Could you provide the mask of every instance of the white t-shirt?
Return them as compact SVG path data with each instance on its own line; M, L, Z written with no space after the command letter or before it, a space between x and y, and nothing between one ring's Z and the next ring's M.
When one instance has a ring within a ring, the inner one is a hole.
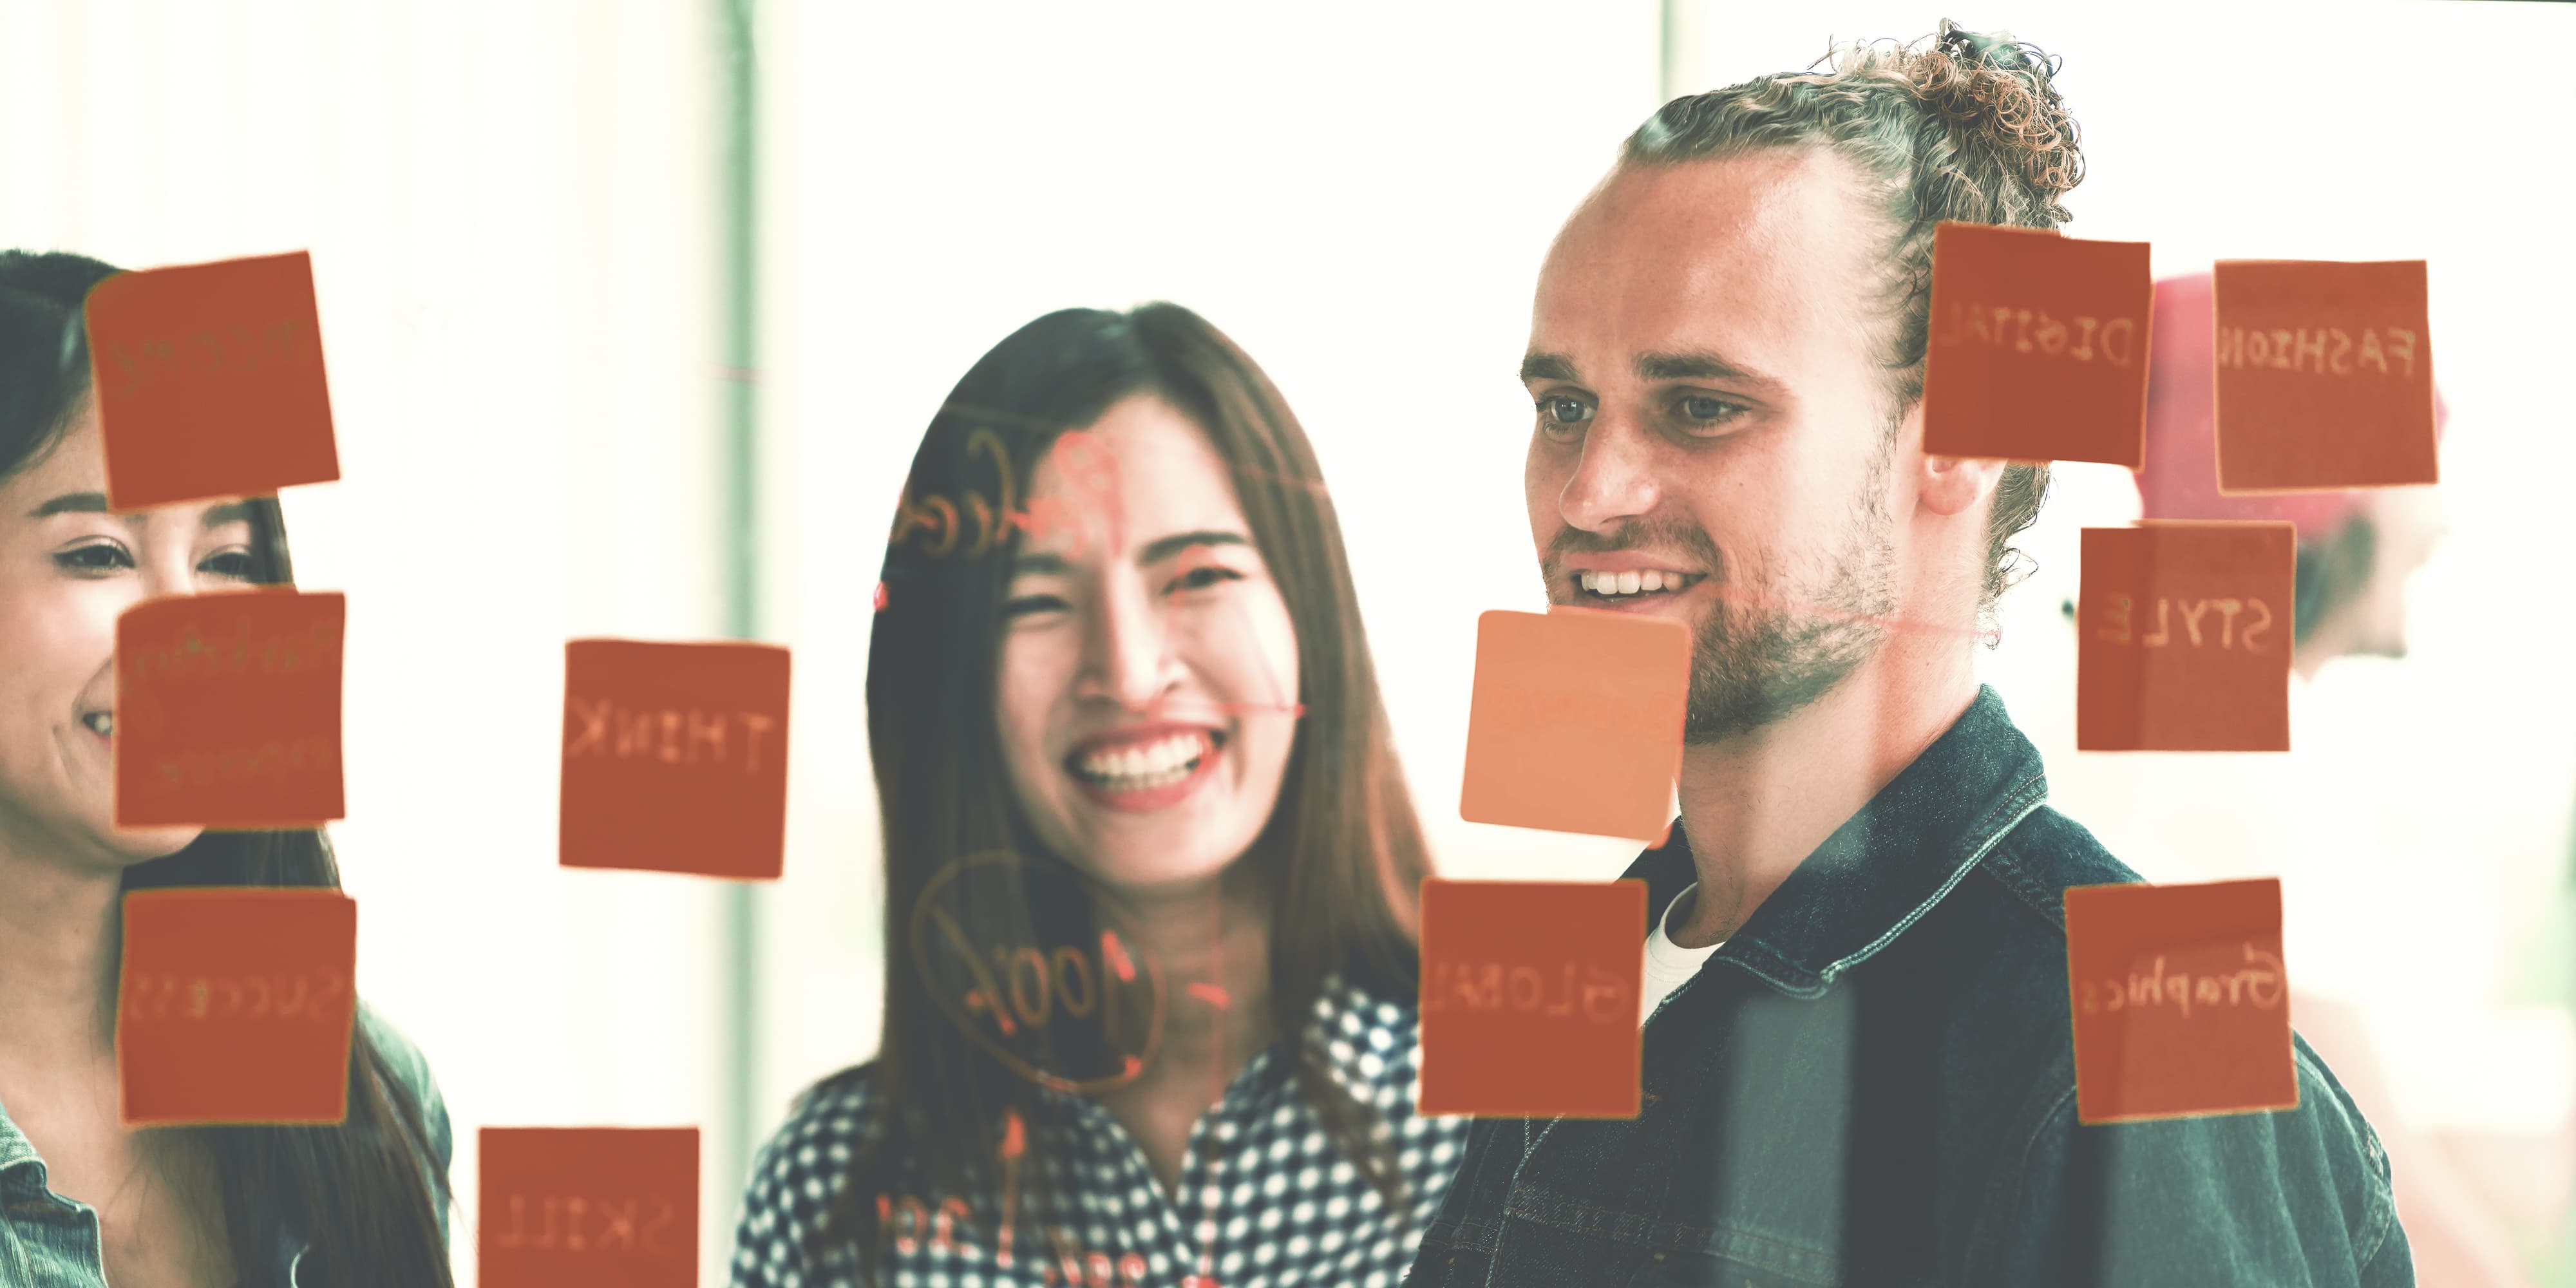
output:
M1646 941L1641 993L1640 1024L1642 1028L1665 999L1683 983L1692 977L1724 941L1701 948L1680 948L1668 938L1666 928L1675 910L1690 904L1696 891L1696 882L1672 901Z

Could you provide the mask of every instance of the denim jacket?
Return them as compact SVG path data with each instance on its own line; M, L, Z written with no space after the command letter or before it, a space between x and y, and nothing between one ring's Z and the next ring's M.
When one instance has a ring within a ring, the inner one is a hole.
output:
M98 1216L91 1205L53 1193L46 1183L46 1165L0 1105L0 1288L107 1288ZM452 1158L453 1138L450 1118L422 1052L363 1002L358 1017L399 1080L423 1109L435 1170L426 1177L434 1201L444 1193L444 1178ZM281 1231L276 1245L264 1258L247 1249L235 1249L243 1276L239 1288L325 1288L300 1267L308 1245L292 1231ZM440 1202L438 1218L442 1240L449 1234L446 1205Z
M1642 1109L1634 1120L1480 1120L1406 1288L1478 1285L1957 1285L1963 1288L2061 1288L2087 1284L2371 1288L2413 1283L2410 1253L2394 1212L2387 1160L2373 1131L2313 1050L2294 1037L2297 1109L2085 1127L2077 1121L2062 893L2068 886L2140 880L2081 827L2047 807L2040 759L1989 687L1948 731L1815 851L1654 1015L1642 1035ZM1628 870L1649 885L1650 926L1695 876L1679 828Z

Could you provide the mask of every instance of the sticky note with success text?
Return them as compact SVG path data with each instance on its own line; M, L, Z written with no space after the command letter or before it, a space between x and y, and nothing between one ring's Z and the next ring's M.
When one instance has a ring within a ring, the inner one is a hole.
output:
M229 830L311 827L345 816L341 753L342 663L347 604L343 595L265 588L148 600L127 609L118 619L117 682L112 733L115 820L122 827L197 825Z
M2075 240L2047 231L1943 221L1936 227L1923 407L1925 452L1940 455L2035 461L2088 461L2142 467L2152 289L2148 243Z
M2426 262L2414 262L2219 261L2213 271L2216 452L2221 493L2324 490L2437 482L2434 396Z
M344 1120L356 1000L353 986L356 904L338 890L227 887L147 889L125 895L117 1019L117 1049L123 1120L127 1125L337 1123Z
M1423 1048L1418 1113L1504 1116L1630 1118L1639 1110L1641 1046L1639 1012L1644 957L1646 889L1642 881L1584 882L1455 881L1432 878L1422 885L1420 1018Z
M696 1128L486 1128L479 1131L480 1189L477 1248L479 1281L485 1288L693 1288L697 1280L700 1131Z
M741 879L776 879L783 867L790 654L784 647L746 643L670 643L593 639L568 642L559 857L563 866L652 870Z
M2077 747L2089 751L2288 751L2288 698L2294 605L2294 534L2287 522L2156 521L2129 528L2082 529L2077 661Z
M2287 980L2281 953L2281 903L2277 878L2190 885L2125 884L2072 887L2064 893L2079 1119L2086 1124L2294 1108L2298 1103Z
M1689 629L1678 621L1581 608L1563 608L1543 615L1497 610L1480 616L1460 813L1466 821L1651 840L1663 832L1680 755L1691 648Z

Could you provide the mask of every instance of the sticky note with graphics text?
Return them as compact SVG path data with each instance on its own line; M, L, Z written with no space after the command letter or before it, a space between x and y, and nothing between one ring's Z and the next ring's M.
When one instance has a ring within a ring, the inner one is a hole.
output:
M700 1135L699 1128L485 1128L479 1131L478 1274L483 1288L694 1288L697 1278Z
M781 646L746 643L677 643L590 639L567 643L559 857L565 867L640 869L739 879L775 880L783 870L790 652Z
M1487 611L1479 621L1460 814L1466 821L1651 840L1663 830L1680 757L1691 645L1688 627L1677 621L1582 608L1562 608L1543 615L1501 610Z
M1431 878L1422 885L1420 1018L1423 1048L1418 1113L1524 1117L1633 1118L1640 1104L1640 1007L1646 899L1646 885L1632 878L1609 882L1456 881Z
M118 620L114 722L100 749L114 758L114 816L121 827L193 825L229 830L311 827L345 816L341 745L345 596L264 588L146 600L126 610Z
M2088 461L2142 467L2152 292L2148 243L2077 240L2046 231L1942 221L1936 228L1923 408L1925 452L1940 455L2035 461Z
M321 345L310 255L299 253L121 273L102 281L89 294L84 308L112 507L124 512L203 498L271 494L286 486L333 481L340 477Z
M2089 751L2288 751L2288 697L2294 613L2295 538L2287 522L2152 521L2135 527L2082 529L2077 654L2077 747Z
M337 889L226 887L143 889L125 895L116 1038L123 1122L129 1126L195 1124L335 1124L344 1120L356 1005L353 984L357 908Z
M2436 483L2435 411L2426 262L2219 261L2213 273L2216 454L2219 490L2231 494Z
M2114 884L2067 888L2064 893L2079 1119L2086 1124L2295 1108L2298 1103L2288 986L2281 950L2281 891L2276 877L2193 885Z

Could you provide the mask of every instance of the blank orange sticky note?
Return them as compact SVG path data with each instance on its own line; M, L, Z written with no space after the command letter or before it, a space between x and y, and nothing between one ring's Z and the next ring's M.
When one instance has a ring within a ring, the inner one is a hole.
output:
M479 1131L480 1170L478 1273L483 1288L693 1288L697 1281L700 1133L698 1128L486 1128Z
M201 825L228 830L310 827L345 816L341 754L342 662L346 607L343 594L263 589L147 600L126 610L118 621L117 690L112 735L118 826Z
M2088 1124L2168 1117L2295 1108L2298 1103L2287 981L2281 955L2281 901L2277 878L2165 887L2133 884L2072 887L2064 892L2079 1119Z
M2215 435L2221 493L2333 490L2364 486L2429 484L2438 481L2426 262L2219 261L2214 268Z
M2142 467L2152 292L2148 243L2077 240L2044 231L1943 221L1936 228L1924 401L1924 450L1932 454L2034 461L2088 461Z
M2077 662L2077 745L2080 750L2288 751L2288 699L2294 607L2294 531L2288 522L2156 522L2129 528L2082 529Z
M790 654L780 646L744 643L664 643L593 639L568 642L559 857L563 866L652 870L744 879L777 879L783 867Z
M1454 881L1432 878L1423 883L1421 913L1421 997L1422 1071L1417 1112L1498 1116L1633 1118L1640 1104L1640 1016L1646 889L1638 879L1595 882Z
M339 475L309 253L298 253L116 274L95 286L86 300L85 315L103 434L111 505L122 512L205 498L271 494L286 486L337 480Z
M1543 615L1494 609L1480 616L1460 813L1466 821L1651 840L1663 829L1680 755L1691 643L1688 628L1676 621L1591 609L1565 609Z
M356 926L355 902L335 889L226 888L141 889L125 896L117 1036L123 1122L129 1125L272 1123L335 1124L344 1120L356 1002L353 984Z

